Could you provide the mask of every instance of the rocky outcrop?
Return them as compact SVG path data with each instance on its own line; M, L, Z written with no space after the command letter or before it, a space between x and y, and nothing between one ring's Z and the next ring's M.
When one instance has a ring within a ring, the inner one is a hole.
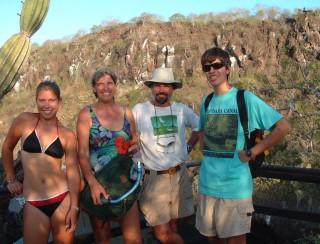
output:
M223 24L216 23L210 24L203 24L187 22L177 23L166 22L156 23L127 23L104 27L101 31L74 38L69 41L49 41L42 46L33 51L29 63L24 72L24 80L28 83L33 83L35 79L43 79L47 75L56 80L70 79L74 81L83 77L89 77L93 69L105 65L115 68L123 82L134 81L138 83L148 78L156 67L164 66L174 68L177 78L186 79L187 77L201 74L200 57L207 48L218 46L228 50L232 56L232 67L235 77L261 72L267 75L281 70L283 61L289 59L304 65L320 59L320 22L317 13L310 11L300 11L295 17L284 20L271 20L261 21L254 18L241 19Z

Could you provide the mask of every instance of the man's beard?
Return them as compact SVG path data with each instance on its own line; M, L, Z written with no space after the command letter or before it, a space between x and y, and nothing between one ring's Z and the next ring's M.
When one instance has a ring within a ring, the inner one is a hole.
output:
M154 98L155 101L160 104L164 104L168 102L169 101L169 97L168 94L164 93L159 93L155 95ZM157 95L166 95L166 98L162 99L158 99Z

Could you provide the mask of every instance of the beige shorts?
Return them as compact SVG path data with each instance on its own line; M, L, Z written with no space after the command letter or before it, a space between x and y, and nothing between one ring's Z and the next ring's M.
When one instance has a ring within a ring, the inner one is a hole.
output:
M254 211L252 202L252 198L238 199L231 199L217 198L209 196L199 193L199 198L197 211L196 216L196 227L202 235L209 237L216 236L220 238L226 238L243 234L250 233L251 225L252 212Z
M148 226L153 226L167 223L172 219L176 219L189 216L194 213L194 208L192 187L190 181L187 169L186 170L185 164L181 164L181 169L173 175L165 174L158 175L155 171L151 171L150 174L145 174L144 177L142 189L140 195L140 206Z

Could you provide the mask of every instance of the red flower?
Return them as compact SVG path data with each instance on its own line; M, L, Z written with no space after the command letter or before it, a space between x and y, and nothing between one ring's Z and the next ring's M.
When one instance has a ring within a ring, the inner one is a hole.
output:
M119 155L120 154L127 154L128 152L129 147L131 146L131 142L132 142L131 140L125 141L125 138L123 137L117 137L115 140L115 145L117 149Z

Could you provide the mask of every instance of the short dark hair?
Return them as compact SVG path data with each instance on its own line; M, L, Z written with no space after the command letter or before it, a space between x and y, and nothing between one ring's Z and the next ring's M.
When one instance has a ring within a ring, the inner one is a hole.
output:
M106 75L110 75L115 84L117 85L117 77L115 73L111 68L107 67L103 67L98 69L93 73L93 74L91 78L91 82L92 86L96 85L97 81L102 77Z
M214 61L215 59L219 59L220 61L225 62L226 65L230 65L231 64L230 57L228 52L222 49L217 47L213 47L213 48L206 50L203 54L201 60L201 64L202 66L206 64L206 63L210 63Z
M102 77L106 75L110 75L116 86L117 84L117 77L115 73L111 68L107 67L103 67L98 69L92 74L91 78L91 82L92 86L95 86L98 80ZM97 98L97 95L95 91L94 94Z
M55 81L45 80L44 80L37 86L36 93L36 98L38 97L39 93L43 90L51 90L56 96L60 101L61 98L60 93L60 89L58 85Z

